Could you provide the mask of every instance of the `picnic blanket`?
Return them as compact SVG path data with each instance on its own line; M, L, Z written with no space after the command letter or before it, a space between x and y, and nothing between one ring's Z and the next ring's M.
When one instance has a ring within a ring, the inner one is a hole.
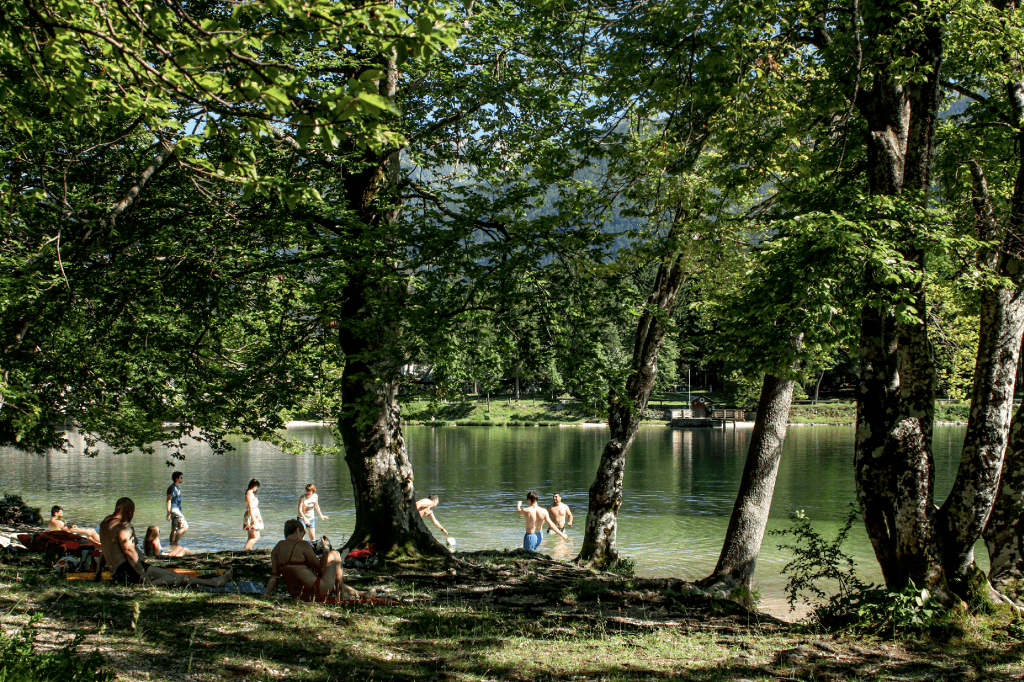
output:
M252 594L262 594L266 591L266 587L265 583L252 581L233 581L222 587L195 586L195 589L206 592L223 593Z

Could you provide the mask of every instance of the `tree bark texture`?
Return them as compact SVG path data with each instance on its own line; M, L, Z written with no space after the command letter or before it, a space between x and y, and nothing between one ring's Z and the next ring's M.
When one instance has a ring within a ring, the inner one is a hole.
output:
M998 491L984 535L990 561L989 581L1002 592L1010 581L1024 581L1024 492L1024 402L1013 417L1002 467Z
M714 572L700 583L705 587L730 592L736 587L751 588L755 569L767 522L787 428L795 381L766 374L762 385L755 424L748 450L744 472L721 553Z
M338 421L353 486L356 510L355 528L346 546L352 549L373 544L379 554L447 553L424 525L416 508L413 470L403 437L397 400L398 379L403 361L399 324L392 313L401 309L402 290L387 281L389 254L368 253L362 265L353 266L353 273L342 292L339 346L346 359L342 379L343 407ZM360 218L357 224L347 226L351 243L388 244L387 227L400 218L400 202L385 200L385 189L395 185L400 168L398 150L376 156L366 150L363 168L343 173L346 207ZM380 58L388 76L377 84L382 94L393 98L397 87L396 59L393 54Z
M905 227L903 258L917 276L901 284L904 295L909 294L920 319L897 321L887 302L890 292L877 271L866 272L860 346L861 372L858 393L858 414L855 459L858 495L864 512L865 526L889 589L900 589L910 580L944 593L945 584L932 521L934 468L930 451L934 409L934 372L928 334L924 280L925 256L913 225ZM943 26L940 16L923 22L921 33L899 44L900 52L914 57L922 78L911 82L889 72L889 63L881 62L868 89L853 93L853 101L867 123L866 143L868 183L872 196L908 196L908 200L924 202L930 183L935 130L941 93L940 80L943 49ZM864 34L878 37L895 32L902 13L896 4L881 3L870 13L864 12Z
M997 492L1009 434L1024 318L1024 303L1019 290L1000 288L985 289L981 294L979 340L971 401L971 409L960 462L954 485L939 513L939 526L943 537L944 563L957 592L957 585L967 579L974 566L974 547L989 520ZM973 200L979 223L978 230L980 239L991 240L999 236L983 170L976 161L971 166L974 183ZM1018 282L1021 262L1011 254L1017 252L1015 229L1004 236L1002 249L987 248L978 256L982 264Z
M1021 535L1024 530L1024 404L1021 405L1012 421L993 507L984 532L984 537L990 560L989 578L993 585L1001 589L1012 580L1024 580L1024 548ZM1016 130L1017 177L1011 202L1002 258L1008 260L1005 271L1017 281L1022 275L1021 256L1024 252L1019 235L1024 224L1024 81L1011 81L1006 88L1010 120ZM983 202L976 202L976 209L982 221L992 213L991 204L986 207ZM1013 302L1020 304L1020 286ZM987 199L987 192L983 192L983 199Z
M631 371L622 396L613 391L609 398L609 417L610 439L603 450L596 477L589 491L589 502L583 544L576 561L591 566L608 566L619 559L616 543L617 525L617 513L622 503L623 481L627 453L637 434L642 412L646 407L656 379L658 356L665 332L664 320L670 315L679 291L685 280L681 254L675 253L668 256L662 261L635 335Z

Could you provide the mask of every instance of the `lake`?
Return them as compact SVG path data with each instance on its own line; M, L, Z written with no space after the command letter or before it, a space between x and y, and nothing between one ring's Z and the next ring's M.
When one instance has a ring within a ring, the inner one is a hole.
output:
M406 433L419 498L437 492L442 502L435 512L462 551L521 547L523 526L514 506L533 488L545 503L558 491L577 517L568 544L549 534L539 551L570 559L578 552L587 509L587 496L608 431L603 427L445 427L409 426ZM694 579L708 575L717 561L744 464L752 428L678 429L659 426L644 426L628 456L618 534L619 554L635 559L637 574ZM184 472L183 508L191 527L181 543L195 551L241 549L247 536L241 528L246 484L252 477L261 480L260 505L267 527L258 547L269 548L279 539L284 520L295 515L299 496L308 482L315 482L326 521L318 521L318 531L340 545L354 524L354 508L348 470L342 458L286 454L265 443L236 440L234 452L216 456L201 444L192 444L176 467ZM170 526L165 520L165 499L171 471L166 453L117 455L103 448L95 459L83 456L81 438L72 432L70 452L39 457L0 448L0 493L18 494L47 515L52 504L62 504L67 519L91 527L112 511L115 499L128 495L137 503L136 528L159 524L165 545ZM790 512L803 509L824 536L831 538L856 498L853 474L853 427L791 426L785 444L768 529L788 528ZM964 433L962 425L935 427L936 490L938 502L948 493L956 472ZM780 539L767 536L757 568L754 587L766 598L778 600L786 582L780 571L790 556L776 547ZM881 579L863 528L858 522L847 546L865 580ZM312 425L289 428L289 435L308 443L332 443L329 429ZM983 550L977 558L987 566Z

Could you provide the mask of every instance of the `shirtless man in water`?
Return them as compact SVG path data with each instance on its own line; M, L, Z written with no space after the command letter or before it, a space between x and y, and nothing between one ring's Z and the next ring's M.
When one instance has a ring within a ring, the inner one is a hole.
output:
M547 510L538 506L538 494L534 491L530 491L527 495L528 506L523 509L521 501L517 501L517 511L519 515L525 518L525 532L523 543L523 548L532 551L536 551L543 539L542 529L544 524L548 524L552 531L564 539L569 539L559 528L552 523Z
M553 504L547 510L550 518L559 529L564 531L566 526L572 526L573 516L568 506L562 502L562 496L558 493L553 494ZM548 532L551 532L550 527Z
M200 578L181 575L172 571L148 565L139 558L131 522L134 516L135 504L129 497L122 497L116 503L114 513L107 517L101 522L99 534L101 540L102 556L106 564L113 569L113 580L130 584L138 584L158 586L195 586L224 587L231 579L231 569L214 578Z
M58 505L54 505L51 510L51 518L48 524L48 530L62 530L86 537L91 541L100 544L100 538L97 532L90 528L81 528L74 524L67 524L63 519L64 513L62 507Z
M418 512L421 518L429 517L433 524L438 528L447 536L449 532L441 525L434 515L433 510L439 503L439 497L435 494L431 494L426 498L419 500L416 504Z
M293 518L285 522L284 529L285 539L277 543L271 553L272 571L265 594L269 596L275 591L279 579L283 577L290 594L305 601L324 602L337 593L344 599L357 599L364 596L375 597L375 589L364 594L343 584L342 558L340 553L332 549L324 553L322 558L317 558L312 545L304 540L305 528L300 520Z

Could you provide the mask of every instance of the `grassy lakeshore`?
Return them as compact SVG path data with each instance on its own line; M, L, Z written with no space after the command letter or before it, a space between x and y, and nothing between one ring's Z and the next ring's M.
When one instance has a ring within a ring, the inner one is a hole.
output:
M34 621L35 652L57 651L78 637L77 654L98 652L119 680L464 680L581 681L720 680L1012 680L1024 672L1024 629L1003 615L977 620L965 618L962 630L952 638L910 637L892 641L868 637L828 636L692 591L682 581L645 579L590 571L540 558L492 552L460 556L460 560L392 563L379 573L348 573L348 582L362 589L371 586L402 601L399 605L375 606L361 604L313 605L280 598L202 593L167 588L130 588L58 579L39 555L0 556L0 623L8 636ZM270 569L266 552L213 554L175 562L206 567L232 567L239 579L264 580Z
M586 409L577 401L566 399L562 403L522 398L518 401L508 395L491 398L489 407L485 401L474 399L459 403L431 403L427 398L402 400L402 418L411 424L442 425L489 425L508 426L529 425L552 426L604 422L605 416ZM790 424L843 425L855 424L856 419L856 404L851 401L820 401L816 404L796 404L791 407ZM669 409L682 409L686 407L686 396L678 394L655 394L648 404L646 423L665 425L664 412ZM964 404L936 401L936 419L940 422L958 423L966 421L968 407Z

